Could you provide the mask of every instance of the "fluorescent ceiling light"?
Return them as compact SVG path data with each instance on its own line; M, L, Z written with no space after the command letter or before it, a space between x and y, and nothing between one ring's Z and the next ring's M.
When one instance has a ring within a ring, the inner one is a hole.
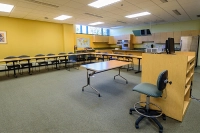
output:
M3 12L11 12L12 8L13 10L14 5L12 5L4 4L0 3L0 11Z
M113 28L121 28L125 26L117 26L115 27L110 27Z
M103 22L96 22L88 24L89 25L97 25L105 23Z
M98 8L109 5L110 4L115 3L120 1L122 0L98 0L94 2L93 2L87 5L97 8Z
M53 19L60 20L64 20L72 17L73 16L62 15L60 16L59 16Z
M129 18L133 18L141 16L150 15L152 13L146 12L141 12L143 13L139 13L126 16L125 17Z

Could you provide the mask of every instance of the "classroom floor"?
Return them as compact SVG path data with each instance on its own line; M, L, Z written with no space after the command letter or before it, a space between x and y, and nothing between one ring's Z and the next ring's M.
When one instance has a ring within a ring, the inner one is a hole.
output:
M139 129L135 129L134 124L139 115L135 114L129 116L129 109L133 106L135 102L139 101L140 94L132 91L132 88L141 81L141 74L134 74L134 71L130 71L122 70L121 75L128 79L129 84L125 84L125 81L119 78L113 81L113 76L117 74L119 70L112 70L94 75L91 79L91 85L101 92L102 97L98 97L95 91L88 87L86 87L84 92L82 92L82 86L86 85L86 71L83 67L78 70L74 69L68 71L64 69L36 72L31 75L26 74L17 76L19 78L7 77L4 76L4 72L0 73L0 132L3 133L100 133L104 132L109 133L158 133L158 128L152 122L147 119L141 122ZM186 133L190 132L195 133L199 133L200 129L198 125L200 118L199 111L200 113L200 104L199 100L200 96L199 81L200 77L199 68L195 71L192 95L195 99L192 99L183 121L181 122L175 120L167 117L166 122L159 117L159 121L163 124L164 129L163 133Z

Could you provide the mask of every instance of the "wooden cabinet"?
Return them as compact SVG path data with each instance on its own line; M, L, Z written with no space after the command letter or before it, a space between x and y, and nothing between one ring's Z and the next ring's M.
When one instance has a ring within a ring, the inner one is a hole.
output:
M94 35L93 36L93 42L108 42L109 41L109 37L108 36Z
M161 32L159 33L154 33L154 42L157 43L165 43L168 38L173 38L174 37L173 32Z
M191 30L187 31L181 31L181 36L195 36L199 35L199 30Z
M174 43L180 43L181 37L181 31L177 32L174 32Z
M168 80L173 82L171 83L173 84L167 84L166 88L163 92L163 94L161 98L151 98L150 102L151 102L159 106L160 106L163 111L167 116L182 122L183 119L191 99L191 84L193 79L195 62L195 52L176 52L175 55L165 54L151 54L143 53L142 56L142 82L146 82L151 83L156 85L158 76L160 72L164 70L168 70ZM145 95L141 95L141 101L145 101L146 100L146 96ZM151 70L153 71L148 71Z
M109 39L108 44L117 44L117 40L113 37L115 36L109 36L109 37L108 41Z
M142 36L133 36L133 38L132 43L135 44L142 44L143 39Z
M154 33L154 43L160 43L161 42L160 38L161 40L161 33Z

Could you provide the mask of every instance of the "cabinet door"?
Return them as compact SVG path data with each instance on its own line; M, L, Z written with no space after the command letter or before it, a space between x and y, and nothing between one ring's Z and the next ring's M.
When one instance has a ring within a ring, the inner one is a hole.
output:
M199 30L191 30L190 33L191 36L198 36L199 34Z
M133 44L141 44L142 42L142 36L134 36L133 39Z
M181 36L191 36L190 31L181 31Z
M147 36L145 37L147 37L147 41L154 41L154 33L153 35Z
M115 43L114 39L114 36L109 36L109 39L108 44L115 44L114 41Z
M103 42L108 42L109 41L109 37L107 36L102 36L103 40Z
M180 43L181 35L181 31L177 32L174 32L174 43Z
M156 43L160 43L161 42L160 38L161 40L161 33L154 33L154 42Z

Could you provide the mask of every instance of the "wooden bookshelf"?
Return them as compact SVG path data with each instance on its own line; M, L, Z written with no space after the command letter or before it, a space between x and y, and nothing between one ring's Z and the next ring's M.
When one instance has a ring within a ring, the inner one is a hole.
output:
M163 96L160 98L151 98L150 101L155 104L156 104L161 107L163 111L167 116L182 122L187 109L190 102L191 92L191 84L193 79L195 62L195 52L176 52L175 55L159 54L153 54L143 53L142 56L142 82L148 82L156 85L157 81L157 78L160 72L164 70L168 70L168 80L173 82L172 83L171 85L167 84L166 90L163 91ZM146 100L146 96L145 95L141 95L141 101L145 101Z

